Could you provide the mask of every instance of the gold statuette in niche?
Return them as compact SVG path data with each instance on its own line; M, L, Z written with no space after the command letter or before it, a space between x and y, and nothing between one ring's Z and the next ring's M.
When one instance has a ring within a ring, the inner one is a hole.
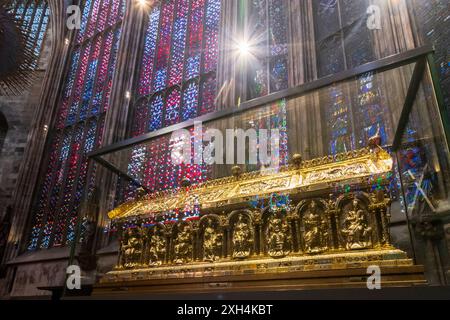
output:
M267 251L269 256L273 258L279 258L287 256L291 252L292 248L291 242L292 240L291 233L289 225L286 220L282 214L275 214L270 217L266 233L267 241Z
M186 224L183 223L176 226L175 229L176 229L175 233L173 249L173 263L178 264L184 264L192 261L192 233L190 225L186 223Z
M233 258L238 259L242 259L247 258L252 254L253 237L250 218L242 213L239 213L236 220L233 225L232 230L233 230L232 235L233 255L232 253Z
M325 252L329 249L329 228L328 223L324 209L318 205L316 201L312 200L308 206L307 206L302 219L303 229L304 252L311 254L315 254Z
M372 229L369 225L368 220L368 211L362 208L358 199L355 198L344 210L344 216L342 228L342 233L344 240L346 249L349 250L360 249L364 249L372 247L372 243L371 236Z
M205 219L203 225L203 237L202 241L203 253L203 261L208 262L214 262L220 259L223 238L221 232L217 229L219 228L217 220L212 217L208 217L208 219Z

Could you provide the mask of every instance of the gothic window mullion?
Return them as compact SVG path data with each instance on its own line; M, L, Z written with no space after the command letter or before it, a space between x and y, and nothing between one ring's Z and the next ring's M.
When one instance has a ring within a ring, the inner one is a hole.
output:
M65 182L67 177L67 162L70 158L72 153L70 150L64 163L64 168L60 168L63 170L63 177L58 194L56 196L58 200L56 202L53 206L50 206L51 199L49 196L48 200L49 210L54 212L48 212L44 220L46 225L50 224L49 223L48 218L49 214L52 215L53 220L51 230L50 239L45 247L51 247L53 243L54 231L56 224L59 220L58 217L58 213L62 196L64 193ZM76 84L74 83L68 104L68 112L64 121L64 127L62 128L63 136L66 131L70 131L71 135L69 145L68 143L70 149L73 144L76 128L77 128L76 121L68 125L68 119L70 116L70 109L72 109L72 104L74 103L73 96L74 90L76 90ZM82 56L85 51L87 44L84 46L80 46L80 57L78 60L77 70L74 78L76 83L77 79L78 81L82 71L81 69L83 66L83 56ZM54 188L58 178L59 177L55 176L55 180L53 181L51 191ZM42 237L39 241L39 245L42 246ZM91 46L89 51L88 62L91 52ZM83 77L83 83L86 76L86 71ZM80 90L82 95L83 90ZM46 230L42 230L43 233ZM61 149L63 146L61 144Z
M78 181L80 173L80 169L83 163L83 160L79 160L76 165L75 170L75 175L73 179L73 185L71 186L71 190L67 190L70 194L70 201L66 205L70 213L72 213L76 189L77 189ZM82 124L79 125L83 127L82 141L79 143L80 147L76 152L79 159L81 159L85 156L83 153L87 137L89 133L90 124L94 120L87 120ZM64 227L61 231L62 236L60 245L64 245L66 243L68 224L69 226L68 215L61 216L61 214L58 218L65 221ZM61 220L57 222L61 225ZM66 171L66 175L70 172ZM60 199L64 199L63 195Z
M83 45L90 40L86 37L86 35L87 29L91 20L91 17L95 0L80 0L80 5L82 1L83 3L82 18L85 18L83 14L85 10L89 10L89 12L86 18L86 22L83 26L83 19L81 22L81 29L79 29L75 38L75 43L79 45Z
M75 150L71 147L77 142L77 134L80 130L81 126L76 124L71 128L72 132L69 145L70 149L66 160L64 164L62 181L57 197L57 201L55 206L53 209L53 226L49 242L48 247L53 247L55 242L55 236L58 234L55 232L55 228L60 228L61 226L60 224L63 219L62 214L62 204L64 200L65 189L67 188L68 179L68 175L70 170L70 164L71 158L75 156L78 152L78 150Z
M85 111L85 118L81 120L81 114L83 107L86 90L88 83L85 78L83 91L83 95L81 98L81 106L78 108L77 123L84 128L84 130L80 144L80 148L78 151L79 160L75 169L75 175L73 179L73 184L70 191L71 198L68 204L66 204L70 211L74 210L75 195L79 182L81 172L81 168L84 164L83 158L85 157L84 150L91 125L96 119L90 115L92 107L93 99L93 95L99 72L99 68L100 66L99 61L105 48L105 44L106 40L105 33L96 33L99 20L98 18L95 23L93 35L87 40L91 42L91 49L86 77L89 78L89 70L90 66L94 60L94 56L97 43L100 48L96 58L97 62L95 73L92 82L90 90L91 91L89 99L88 106ZM67 243L67 232L69 225L68 217L66 216L66 221L62 235L61 244ZM64 195L61 195L61 199L63 199ZM103 5L101 2L99 6Z
M82 29L78 31L71 52L72 58L70 76L67 81L63 96L61 100L57 123L55 127L58 131L57 139L51 143L59 150L52 152L46 171L46 183L45 190L52 190L49 196L41 193L38 198L40 206L37 210L29 250L59 246L63 246L71 242L75 238L77 214L83 196L91 186L91 175L95 170L87 163L87 155L101 141L103 129L104 113L108 107L103 105L108 103L114 64L117 57L117 40L120 35L121 11L117 10L116 14L110 16L111 7L107 0L89 0L84 2L82 22ZM107 54L107 47L111 47L110 57ZM94 107L94 97L98 111ZM119 4L114 2L114 9ZM37 240L35 234L40 234Z
M54 190L58 184L58 172L65 169L65 165L69 158L69 154L62 165L58 160L57 166L62 168L58 170L53 169L51 181L48 189L51 190L45 201L44 208L44 212L41 223L44 225L40 230L37 239L36 247L42 247L42 241L46 238L51 238L51 233L54 226L54 221L56 217L57 203L52 206L52 197ZM62 154L65 140L67 134L71 136L74 130L74 126L68 126L65 124L66 120L64 118L64 124L61 128L56 125L56 129L51 131L57 135L60 134L58 145L58 150L55 154L57 159L60 159ZM70 97L75 89L74 87L75 83L78 78L81 66L81 53L82 51L80 47L80 55L76 61L76 68L73 77L74 82L69 93ZM48 139L54 143L55 135L49 135ZM72 99L69 99L67 103L68 112L71 105ZM50 229L50 233L47 237L46 228ZM71 142L71 138L68 144L70 149ZM38 202L42 196L41 194L37 199ZM50 216L53 220L53 222L48 220ZM73 55L70 62L73 63ZM58 117L62 117L62 115L58 113ZM46 241L50 244L50 239ZM44 245L45 247L49 247L49 245ZM66 78L66 86L68 80ZM53 223L50 227L49 223ZM60 186L63 186L62 182Z
M54 217L55 213L56 205L53 207L53 211L51 205L53 192L56 187L57 182L58 178L58 170L53 170L51 180L48 189L50 193L46 199L43 208L39 208L44 211L43 212L41 223L47 227L49 222L48 220L50 216ZM60 158L63 151L64 143L65 139L64 138L67 133L67 131L71 131L71 128L62 128L64 129L59 129L49 135L49 141L54 143L56 135L60 135L57 147L57 151L52 150L58 159ZM42 227L39 232L37 236L36 245L37 247L41 246L44 238L46 228ZM35 203L39 203L42 199L37 198ZM64 163L68 160L66 159ZM61 170L63 166L61 166ZM44 177L47 178L47 176Z
M93 117L92 112L94 100L94 96L96 87L101 70L100 69L102 65L102 59L104 56L106 49L107 51L106 45L108 38L108 31L100 33L94 31L95 35L93 36L92 41L95 42L95 38L102 37L101 40L100 48L97 59L97 64L94 79L92 82L91 95L88 107L86 111L86 119ZM97 30L99 23L100 19L97 19L95 27L95 30ZM103 0L100 5L100 8L102 8L103 4ZM105 16L108 17L109 11L108 9L108 14ZM95 47L92 49L95 50Z
M98 102L99 104L99 115L103 115L107 111L105 110L108 97L105 91L107 89L109 81L112 81L112 75L110 79L110 73L109 75L110 70L114 65L114 58L116 58L113 51L117 40L118 41L120 40L117 38L121 36L116 34L117 29L115 30L109 30L112 34L112 41L111 48L109 48L110 53L109 54L109 60L107 64L107 67L106 71L107 73L105 77L105 82L103 85L102 93L102 97L100 101ZM106 36L105 38L105 42L107 40ZM106 46L106 43L103 45Z
M166 76L165 83L164 88L165 86L166 93L169 93L173 90L179 90L180 94L178 106L178 117L181 118L182 104L182 98L181 83L176 83L170 86L170 73L173 62L175 52L175 48L176 34L175 36L177 19L179 12L179 6L180 0L173 0L173 18L171 24L170 49L166 66ZM166 119L164 118L164 124L166 124ZM165 100L167 104L167 96Z
M203 76L205 71L204 69L204 65L206 48L205 49L206 43L206 20L208 12L207 11L209 3L209 0L205 0L203 7L204 13L203 11L202 24L203 28L202 37L200 59L199 65L199 69L198 84L197 83L198 88L197 105L197 109L196 113L197 115L201 114L201 110L202 98L200 92L200 87L205 79L207 78Z
M92 65L93 61L92 59L95 53L97 41L99 40L98 36L97 38L93 38L89 40L90 47L90 51L87 62L82 88L80 91L81 92L81 96L79 97L78 106L74 120L74 124L77 124L85 122L87 118L81 119L83 106L84 102L84 97L86 93L87 86L89 79L91 70L90 69ZM96 68L97 70L98 65L98 63Z
M150 31L150 33L154 32L155 34L153 50L154 50L150 57L146 57L152 61L151 68L148 72L149 74L144 76L148 78L148 97L149 97L148 101L149 103L147 107L148 121L145 132L150 131L151 125L154 119L153 117L155 116L152 112L151 108L154 99L156 99L156 94L153 89L153 81L156 67L157 57L158 50L160 41L162 20L161 16L163 3L161 1L161 5L157 8L154 8L148 22L149 28L154 27L154 21L151 19L159 19L156 23L157 27ZM147 37L151 37L151 34L146 33L144 37L145 46L147 50ZM160 117L161 126L157 126L158 129L162 126L164 117L164 113L159 115ZM157 14L157 17L152 16ZM151 45L149 45L150 49L151 51ZM140 81L144 81L141 78Z
M192 12L192 1L194 0L189 0L189 6L187 16L187 22L185 38L184 52L182 64L181 77L181 109L180 114L183 119L183 114L185 93L185 89L188 85L186 80L185 75L184 69L187 63L189 44L189 40L191 32L191 30L189 27L189 23Z
M188 27L189 25L190 18L192 13L192 2L195 0L190 0L189 3L189 8L187 18L187 22L188 22L186 30L186 36L184 49L183 66L182 74L181 79L181 83L183 84L187 82L185 75L186 76L184 69L187 63L189 46L189 39L191 32L191 28Z
M27 21L26 29L25 27L24 30L26 34L30 34L31 33L31 29L33 24L34 18L35 17L38 5L38 1L30 0L29 1L27 9L28 11L28 8L31 12L30 19L31 20Z
M158 93L166 89L165 86L161 88L158 88L158 74L161 70L158 65L161 63L160 51L164 49L164 45L169 45L171 48L172 38L173 26L173 22L175 15L174 9L167 12L166 11L168 7L173 5L173 9L175 8L175 0L166 0L161 2L161 7L159 27L159 32L157 44L155 54L156 59L153 68L153 74L151 82L152 90L153 93ZM165 59L164 65L166 72L164 84L168 83L167 82L167 71L170 58L170 47L169 52ZM170 26L170 31L167 36L164 33L163 26L166 27ZM172 14L172 21L164 20L167 13ZM166 41L169 40L169 43L162 43L162 41ZM163 40L162 37L166 37ZM167 26L164 24L167 23ZM170 37L170 39L166 38Z
M148 18L148 22L147 31L143 37L144 45L144 50L141 59L143 61L144 57L149 60L144 67L147 67L151 60L151 66L149 70L141 68L138 88L138 95L145 95L149 97L153 94L152 86L154 70L155 70L155 63L157 56L156 57L158 46L160 33L161 17L161 6L156 6L151 9L152 10L150 15ZM147 56L145 56L147 52L145 50L153 50L151 54Z
M43 4L42 11L39 22L37 26L37 30L35 34L36 36L33 40L33 48L36 48L40 32L41 32L41 28L43 24L43 21L45 17L48 4L45 1ZM33 20L34 22L34 19Z

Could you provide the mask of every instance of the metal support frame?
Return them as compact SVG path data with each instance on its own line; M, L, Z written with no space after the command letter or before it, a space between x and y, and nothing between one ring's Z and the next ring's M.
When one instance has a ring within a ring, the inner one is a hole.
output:
M423 77L426 65L426 61L425 58L420 58L416 64L410 81L406 97L404 103L399 121L395 135L392 149L395 153L400 147L402 142L402 138L407 125L408 121L410 115Z

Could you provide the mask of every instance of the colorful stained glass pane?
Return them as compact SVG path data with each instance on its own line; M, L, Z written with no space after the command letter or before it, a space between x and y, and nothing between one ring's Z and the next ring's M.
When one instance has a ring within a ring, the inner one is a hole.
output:
M174 91L169 92L166 102L165 111L165 121L166 125L170 125L179 122L180 114L180 108L181 98L180 100L181 95L179 90L177 89L172 90Z
M177 4L177 8L175 20L174 24L171 54L169 77L168 85L169 87L179 83L182 81L182 74L185 50L187 29L188 22L189 6L189 0L179 0Z
M132 134L136 136L187 120L215 110L216 88L216 73L218 57L218 40L221 4L221 0L164 0L150 10L148 25L146 32L137 91L139 96L147 96L146 100L139 97L136 104ZM187 177L194 182L202 182L210 172L203 166L185 164L178 166L172 165L170 148L170 139L163 137L148 144L145 150L136 147L131 156L129 170L135 177L139 177L142 184L152 191L177 188L183 178ZM136 186L126 187L125 198L133 197ZM147 127L144 133L142 119L146 119ZM148 100L147 108L144 106Z
M249 28L252 34L250 41L254 42L255 59L247 66L248 78L247 92L245 96L247 100L259 97L288 88L288 22L287 11L289 7L286 0L252 0L250 10L250 17L248 20Z
M149 127L149 131L154 131L159 129L162 128L163 118L163 113L164 103L163 96L161 95L156 95L151 101L149 108L150 108L149 112L150 116Z
M191 7L191 13L189 23L190 31L188 39L188 51L187 60L185 66L185 79L187 80L191 79L200 75L200 60L202 48L203 30L203 21L205 0L192 0Z
M194 81L195 82L190 82L185 89L183 93L183 101L182 105L183 105L182 115L183 121L186 120L196 117L198 108L198 97L199 91L198 84Z
M32 45L36 57L39 57L42 47L44 36L47 29L49 18L50 9L46 0L35 0L31 1L21 0L12 2L11 1L10 5L17 19L21 21L22 27L26 32L26 36ZM36 67L37 63L37 59L35 59L31 66Z
M152 77L152 74L155 57L157 36L158 36L158 30L160 15L160 7L155 7L151 13L149 17L149 23L147 31L145 40L143 58L142 62L140 82L139 87L139 95L148 95L151 89L150 85Z
M102 140L105 113L108 108L121 32L120 25L107 29L107 22L117 23L122 13L118 12L119 4L122 12L123 2L108 0L86 0L82 10L81 28L78 32L72 54L63 92L59 106L57 122L55 128L50 130L51 144L51 151L46 170L44 181L38 194L38 200L34 212L34 217L28 249L33 250L68 245L73 242L76 236L76 228L80 205L85 194L91 194L94 183L95 166L89 171L87 159L87 154L100 144Z
M203 72L207 73L215 70L217 65L218 57L218 41L219 29L221 6L221 0L208 0L207 4L205 22L205 43L203 63Z
M175 5L175 1L171 0L167 0L163 2L161 15L160 30L158 47L157 51L153 77L153 91L161 91L166 87L167 83L167 70L169 58L171 50L171 45L173 26L174 13Z

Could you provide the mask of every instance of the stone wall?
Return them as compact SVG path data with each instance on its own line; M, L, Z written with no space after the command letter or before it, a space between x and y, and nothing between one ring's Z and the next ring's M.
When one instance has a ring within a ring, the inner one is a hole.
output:
M4 116L8 125L8 129L0 155L0 220L4 213L7 206L11 205L12 197L15 187L25 149L27 145L29 132L35 112L39 106L38 103L41 92L41 88L49 60L51 45L51 28L49 27L47 32L39 62L38 69L35 73L35 80L32 86L20 96L0 96L0 111Z

